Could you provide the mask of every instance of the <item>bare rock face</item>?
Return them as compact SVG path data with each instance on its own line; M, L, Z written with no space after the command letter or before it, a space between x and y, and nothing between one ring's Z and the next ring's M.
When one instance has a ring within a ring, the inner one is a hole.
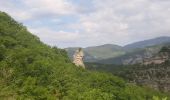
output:
M161 64L168 60L169 60L169 55L168 57L169 54L165 52L164 53L160 53L157 55L147 59L144 59L143 65L144 63L144 65L155 64Z
M155 55L150 58L146 59L144 59L144 63L142 65L135 68L131 69L123 74L126 79L129 79L130 82L140 85L150 87L157 90L170 93L170 47L163 47L159 53ZM120 76L122 76L121 74Z
M76 66L80 67L85 68L85 66L83 60L84 54L82 49L80 48L77 50L76 50L75 54L73 56L73 62Z

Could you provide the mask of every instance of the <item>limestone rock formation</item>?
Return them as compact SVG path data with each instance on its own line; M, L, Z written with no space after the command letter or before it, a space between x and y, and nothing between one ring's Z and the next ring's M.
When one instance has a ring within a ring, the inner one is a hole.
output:
M145 65L154 64L161 64L170 59L169 57L169 53L167 52L161 52L156 55L150 58L148 58L144 59L144 60L143 64Z
M73 62L76 66L80 67L85 68L85 66L83 60L84 54L82 49L80 48L77 50L76 50L75 54L73 56Z
M144 61L142 65L138 65L138 67L132 67L132 69L127 70L122 74L119 75L122 76L127 79L131 82L140 85L150 87L157 90L170 93L170 47L163 47L158 54L155 55L150 58L144 59Z

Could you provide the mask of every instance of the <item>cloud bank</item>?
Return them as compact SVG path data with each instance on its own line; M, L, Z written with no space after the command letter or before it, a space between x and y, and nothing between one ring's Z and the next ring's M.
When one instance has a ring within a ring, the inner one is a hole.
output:
M100 0L1 0L0 6L0 10L8 13L17 20L27 26L30 31L36 35L40 37L40 39L46 43L51 45L55 45L61 47L70 47L79 46L84 47L88 46L104 44L109 43L121 45L124 45L132 42L141 40L148 39L160 36L170 36L170 0L130 0L132 1L126 0L104 0L106 1Z

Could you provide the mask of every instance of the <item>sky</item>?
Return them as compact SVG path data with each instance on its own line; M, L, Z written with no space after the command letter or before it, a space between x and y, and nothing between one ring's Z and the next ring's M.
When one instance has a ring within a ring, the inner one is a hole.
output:
M16 20L26 26L30 32L38 36L43 42L52 46L56 46L61 48L70 47L83 47L99 45L106 44L111 44L124 45L138 41L149 39L161 36L170 36L170 0L0 0L0 11L6 12Z

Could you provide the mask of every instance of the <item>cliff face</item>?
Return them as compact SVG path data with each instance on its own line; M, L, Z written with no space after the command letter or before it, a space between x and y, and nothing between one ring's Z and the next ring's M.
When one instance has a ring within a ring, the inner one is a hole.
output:
M121 64L126 65L131 65L136 64L143 63L143 60L146 58L150 58L154 55L158 53L162 47L163 46L167 44L163 44L161 45L157 45L153 46L140 49L136 49L127 51L126 54L123 55L115 58L111 58L103 60L97 61L98 63L105 64L112 64L123 65Z
M145 49L141 51L136 53L135 55L135 53L129 56L128 56L124 59L122 59L122 64L127 65L139 64L143 64L147 65L148 64L155 63L159 64L165 61L162 61L163 58L161 57L165 55L160 54L162 55L157 55L162 47L160 46L156 47L151 47L145 48ZM156 55L158 56L155 56Z
M170 47L166 46L168 47L163 47L158 54L153 56L153 57L145 59L144 59L143 63L144 65L153 64L159 64L163 63L168 60L170 59Z
M168 53L160 53L159 55L146 59L145 58L142 64L146 65L151 64L159 64L163 63L169 59Z
M140 85L145 86L166 92L170 92L170 48L168 47L163 47L158 53L151 57L146 59L146 57L144 60L138 59L138 61L142 61L140 64L136 65L119 65L101 64L94 64L90 63L86 65L88 69L92 70L96 70L110 72L127 80L131 83L137 84ZM134 61L132 57L130 60L135 62L136 60ZM139 55L138 58L140 58Z
M166 47L167 48L162 48L160 52L156 55L150 58L146 59L144 59L144 61L143 65L139 65L137 68L137 66L129 69L122 73L120 73L118 74L129 80L130 82L145 86L147 86L153 88L157 90L160 90L166 92L170 92L170 48Z

